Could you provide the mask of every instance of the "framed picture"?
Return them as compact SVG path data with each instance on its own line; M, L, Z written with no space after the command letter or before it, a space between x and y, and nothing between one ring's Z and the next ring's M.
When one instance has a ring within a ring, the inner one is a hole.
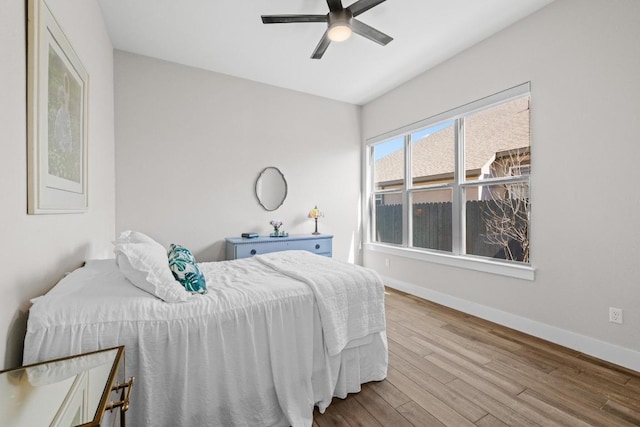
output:
M67 213L85 212L88 208L87 157L88 113L88 74L44 0L28 0L28 47L27 58L28 80L28 214Z

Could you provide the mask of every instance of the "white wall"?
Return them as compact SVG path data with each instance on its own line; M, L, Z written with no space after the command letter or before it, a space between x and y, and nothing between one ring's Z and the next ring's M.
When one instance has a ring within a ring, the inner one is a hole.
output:
M2 278L0 282L0 367L9 368L21 364L23 341L30 299L44 293L62 277L63 273L79 266L86 257L107 257L115 226L114 130L113 101L113 50L105 29L99 7L94 0L48 0L49 5L70 42L90 75L89 102L89 212L82 214L60 215L27 215L26 124L26 89L25 2L16 0L3 1L0 16L0 55L3 59L0 68L0 124L2 131L2 166L0 170L0 185L2 196L0 220Z
M305 215L316 205L327 214L319 223L320 232L334 235L334 257L345 260L359 260L360 224L359 220L360 160L359 107L211 72L128 53L115 51L116 149L117 192L116 213L118 230L133 229L145 232L164 244L179 243L191 249L199 262L224 259L224 238L250 231L269 234L269 220L276 218L284 220L284 231L304 235L313 231L313 223ZM288 182L288 196L282 207L272 213L262 209L254 195L255 181L262 169L268 166L279 167Z
M633 0L558 0L540 11L365 106L362 112L363 138L369 138L527 81L531 81L532 185L532 262L536 270L536 281L519 280L365 251L364 263L388 277L396 286L493 319L612 361L640 370L640 207L637 178L640 155L640 105L640 2ZM608 309L611 305L624 309L624 325L608 323ZM390 258L390 268L384 268L384 258Z

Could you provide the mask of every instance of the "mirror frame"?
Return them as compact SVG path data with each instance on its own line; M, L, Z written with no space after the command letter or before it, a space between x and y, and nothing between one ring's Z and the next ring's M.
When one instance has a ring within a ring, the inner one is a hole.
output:
M288 194L288 184L286 180L284 174L276 167L270 166L264 168L260 173L255 183L255 188L254 192L257 199L261 206L267 211L273 211L277 210L281 206L282 206ZM272 208L268 208L265 204L263 200L258 192L261 181L264 175L271 170L272 170L278 173L284 185L284 192L279 203L276 207Z

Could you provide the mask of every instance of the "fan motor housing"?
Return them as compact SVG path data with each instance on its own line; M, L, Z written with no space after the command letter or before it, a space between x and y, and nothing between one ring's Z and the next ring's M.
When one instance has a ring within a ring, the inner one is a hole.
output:
M343 9L338 11L331 11L328 15L328 36L332 41L339 42L346 40L351 36L351 25L353 17L352 13L347 9Z

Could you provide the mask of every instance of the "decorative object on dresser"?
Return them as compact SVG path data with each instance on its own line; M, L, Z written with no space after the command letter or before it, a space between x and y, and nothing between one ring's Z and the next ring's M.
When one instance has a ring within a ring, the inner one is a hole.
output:
M313 233L311 234L316 235L320 234L318 231L318 227L317 225L319 216L320 217L324 217L324 213L320 211L316 205L308 214L308 218L314 219L315 225L315 229Z
M0 414L5 414L2 421L12 426L74 426L79 425L88 426L111 425L117 424L117 416L119 411L119 426L125 427L125 414L129 407L129 399L135 377L124 382L124 346L112 348L29 365L0 372Z
M270 221L270 225L272 225L273 229L273 233L270 233L270 237L287 237L288 233L283 230L281 230L282 224L283 226L283 221L278 219L275 219Z
M305 250L320 255L332 257L332 235L291 235L276 239L270 237L264 236L250 239L233 237L226 238L226 259L230 260L250 257L254 255L289 250Z

